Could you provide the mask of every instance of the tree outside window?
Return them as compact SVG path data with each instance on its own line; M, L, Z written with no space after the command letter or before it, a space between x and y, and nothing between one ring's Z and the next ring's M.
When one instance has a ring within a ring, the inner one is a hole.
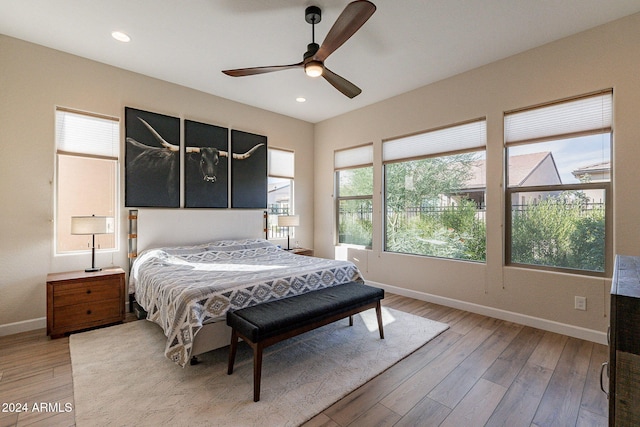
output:
M372 245L372 222L373 166L337 171L336 176L338 191L338 243L363 246L369 249Z
M485 262L486 256L485 219L484 210L484 188L472 189L468 184L473 180L476 173L483 171L484 159L484 151L393 163L385 165L386 239L386 250L390 252L406 253Z

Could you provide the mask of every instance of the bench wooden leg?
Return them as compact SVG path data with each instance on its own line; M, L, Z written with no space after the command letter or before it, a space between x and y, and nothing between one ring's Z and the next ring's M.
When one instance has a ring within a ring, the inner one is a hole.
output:
M349 317L349 326L353 326L353 317L351 314Z
M254 402L258 402L260 399L261 373L262 362L263 350L263 345L260 343L258 343L253 345L254 353Z
M376 305L376 312L379 330L380 335L380 339L384 339L384 335L382 317L381 308L381 304L379 300Z
M232 332L230 347L228 365L228 375L231 375L233 372L233 370L236 354L238 339L238 335L235 329Z

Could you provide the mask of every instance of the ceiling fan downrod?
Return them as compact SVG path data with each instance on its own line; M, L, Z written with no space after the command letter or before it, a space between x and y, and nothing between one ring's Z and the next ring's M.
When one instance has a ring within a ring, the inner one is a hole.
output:
M314 60L308 60L311 58L317 53L320 47L315 41L315 24L321 22L321 9L316 6L310 6L305 9L305 21L312 25L312 43L308 44L307 50L303 56L304 68L307 75L311 77L318 77L322 75L324 67L322 62Z

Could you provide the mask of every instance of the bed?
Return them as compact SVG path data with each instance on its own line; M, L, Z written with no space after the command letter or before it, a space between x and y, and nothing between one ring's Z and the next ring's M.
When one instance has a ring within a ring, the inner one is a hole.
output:
M161 326L166 337L165 355L179 365L184 366L194 356L229 344L230 330L226 325L225 319L227 311L250 306L352 281L364 282L356 265L348 261L333 260L297 255L282 249L265 239L243 239L239 240L223 240L195 246L164 247L145 250L138 255L131 267L129 286L130 293L134 293L136 302L147 312L147 319Z

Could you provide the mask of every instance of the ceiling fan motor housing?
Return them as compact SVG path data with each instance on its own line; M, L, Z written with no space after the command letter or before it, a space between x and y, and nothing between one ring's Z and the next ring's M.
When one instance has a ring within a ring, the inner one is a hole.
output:
M303 56L303 60L307 60L307 59L312 57L316 54L319 49L320 46L316 43L309 43L307 47L307 51L305 52Z

